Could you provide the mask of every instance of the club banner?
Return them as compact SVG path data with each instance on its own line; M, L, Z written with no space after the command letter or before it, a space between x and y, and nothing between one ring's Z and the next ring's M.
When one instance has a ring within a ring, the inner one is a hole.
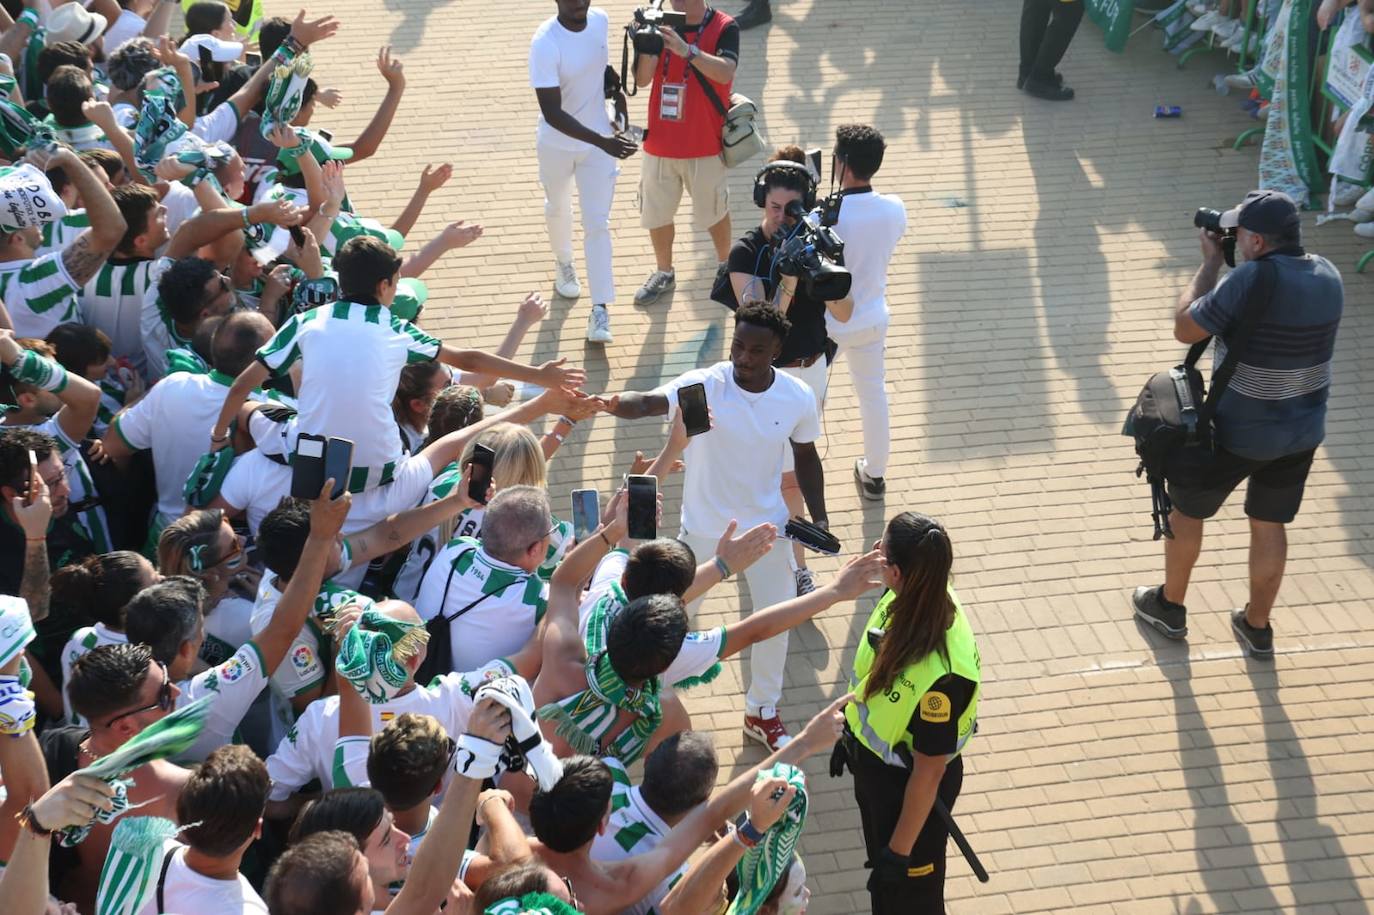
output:
M1084 0L1086 7L1086 13L1091 20L1103 29L1106 48L1114 53L1123 51L1131 31L1134 8L1134 0Z
M1317 159L1312 136L1309 75L1312 71L1309 40L1312 21L1311 0L1287 0L1280 13L1280 20L1269 36L1272 42L1282 33L1280 66L1273 88L1260 159L1259 188L1283 191L1304 207L1308 204L1311 192L1320 190L1325 183Z

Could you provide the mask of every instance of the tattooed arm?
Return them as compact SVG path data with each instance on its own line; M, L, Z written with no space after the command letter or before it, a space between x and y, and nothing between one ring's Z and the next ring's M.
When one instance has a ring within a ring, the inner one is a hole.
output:
M53 156L49 166L60 165L77 189L81 199L85 204L91 225L78 236L62 253L63 264L72 281L79 286L83 286L92 279L125 235L127 225L109 191L72 150L64 148Z

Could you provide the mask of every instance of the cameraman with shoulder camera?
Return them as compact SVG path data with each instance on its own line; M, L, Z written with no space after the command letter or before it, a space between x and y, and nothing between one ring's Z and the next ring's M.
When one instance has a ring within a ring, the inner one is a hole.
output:
M886 297L888 264L907 224L906 208L899 197L874 191L871 180L883 162L886 141L875 127L852 123L837 128L832 168L840 186L835 228L845 245L845 265L853 275L853 314L846 320L828 311L825 319L830 336L847 362L859 408L863 433L863 456L856 460L854 472L864 498L879 501L885 496L885 478L890 446L889 416L884 362L889 313Z
M629 157L639 148L632 140L612 131L605 100L612 97L623 112L625 99L609 63L609 20L604 10L589 7L589 0L557 0L557 15L540 24L531 42L529 57L530 83L536 93L541 113L536 136L540 183L544 188L546 226L556 262L555 290L561 297L576 298L582 291L572 259L572 188L576 181L584 238L584 253L593 303L586 338L593 343L612 343L608 306L614 298L610 213L620 160Z
M1169 479L1173 538L1165 540L1165 580L1162 586L1137 588L1133 598L1135 614L1168 637L1181 640L1187 634L1185 594L1201 548L1204 520L1213 516L1240 482L1248 480L1245 508L1249 521L1249 603L1231 613L1232 627L1253 657L1273 656L1273 632L1268 620L1283 577L1287 548L1285 526L1297 515L1315 449L1323 441L1334 345L1343 306L1343 287L1339 271L1326 259L1303 251L1299 210L1287 195L1273 191L1252 191L1239 206L1220 214L1199 212L1200 233L1203 262L1188 289L1180 296L1173 331L1178 341L1191 344L1214 336L1213 376L1225 358L1227 347L1248 332L1239 348L1235 372L1218 403L1213 423L1215 452L1188 480ZM1219 271L1231 242L1246 261L1217 283ZM1262 288L1260 261L1271 263L1272 292Z
M754 202L763 209L762 222L734 242L726 264L734 303L741 305L757 300L773 305L786 316L791 327L772 366L803 381L815 396L817 415L822 414L830 363L836 351L826 332L827 315L848 322L854 310L853 300L847 296L829 302L816 296L813 282L801 275L805 266L782 252L786 242L800 234L799 214L814 208L817 180L805 163L805 154L798 146L781 147L770 162L757 173L754 184ZM804 502L790 451L785 456L782 492L789 511L794 517L804 514ZM815 588L800 544L794 545L798 597ZM823 527L826 519L815 519Z
M719 263L725 260L730 250L731 234L726 166L721 157L722 133L738 60L739 30L731 17L699 0L672 0L673 9L685 14L686 25L646 22L632 33L636 54L634 77L637 87L652 83L640 187L640 222L649 231L657 267L634 297L636 304L647 305L675 286L673 263L674 219L684 187L693 200L693 227L709 233Z

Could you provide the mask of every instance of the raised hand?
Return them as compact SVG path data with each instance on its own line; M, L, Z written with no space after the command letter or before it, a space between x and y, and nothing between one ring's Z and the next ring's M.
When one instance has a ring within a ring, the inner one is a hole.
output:
M384 46L379 50L376 64L379 71L391 87L404 87L405 81L403 70L403 63L398 59L392 58L391 46Z
M420 178L420 185L427 193L431 193L443 186L451 178L453 169L451 164L446 163L436 166L425 165Z
M839 600L855 599L869 590L882 586L883 582L882 573L885 563L881 551L875 550L850 559L832 582L828 586Z
M446 226L441 232L440 237L447 249L452 250L464 247L481 237L484 230L480 224L467 224L462 219Z

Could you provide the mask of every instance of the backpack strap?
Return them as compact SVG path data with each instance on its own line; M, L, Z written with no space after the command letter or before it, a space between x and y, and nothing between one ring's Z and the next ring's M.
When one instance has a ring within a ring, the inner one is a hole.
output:
M1256 262L1258 275L1242 314L1244 321L1239 323L1237 330L1227 348L1226 356L1212 374L1208 393L1198 412L1199 427L1207 426L1214 415L1219 402L1238 366L1239 359L1247 343L1269 312L1277 284L1277 267L1269 260L1263 259ZM1205 346L1208 341L1201 341L1193 347Z
M156 888L156 909L159 914L167 912L165 901L165 885L174 854L179 846L174 845L165 852Z
M446 622L452 622L475 608L488 598L501 593L515 582L510 582L493 592L483 593L456 612L450 616L444 615L441 610L440 615ZM468 549L454 557L440 603L441 608L446 604L448 594L456 568L458 558L477 549L475 546Z

